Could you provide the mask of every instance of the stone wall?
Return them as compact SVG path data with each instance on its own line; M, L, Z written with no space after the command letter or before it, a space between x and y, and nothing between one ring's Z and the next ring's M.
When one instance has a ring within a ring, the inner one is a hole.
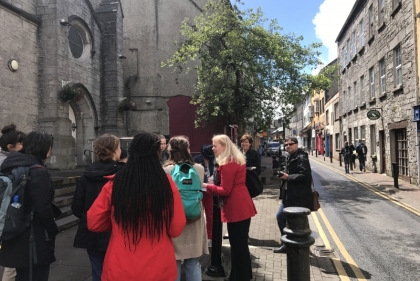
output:
M1 29L0 52L0 114L2 122L0 126L1 128L6 125L12 123L16 124L18 129L27 133L37 128L37 124L36 120L38 113L38 78L37 35L37 24L34 23L16 14L0 5L0 23ZM18 62L19 66L18 71L12 72L8 67L8 61L13 58Z
M124 63L124 83L126 87L125 95L130 97L136 103L138 111L129 113L131 122L129 130L131 135L135 134L140 131L147 131L165 134L169 134L169 112L167 104L168 98L179 95L193 96L196 75L174 74L172 68L162 68L161 63L169 58L177 48L173 43L182 41L180 30L182 22L186 16L191 20L201 12L199 8L204 6L207 1L203 0L161 1L155 0L151 1L141 0L124 0L123 5L125 15L124 22L124 49L127 59ZM179 79L177 84L175 78Z
M378 26L378 1L360 1L365 3L354 10L349 23L343 30L338 40L338 50L342 75L340 83L340 99L343 130L349 134L350 129L358 128L360 138L360 126L366 126L366 144L369 150L366 168L391 175L391 162L397 161L396 149L397 145L394 132L389 124L409 120L407 127L409 174L409 180L415 184L418 180L418 166L417 159L418 149L416 145L416 124L412 122L412 108L417 102L416 92L417 88L417 75L415 65L416 53L414 25L413 1L402 1L402 7L394 11L391 1L385 1L384 26ZM343 47L346 47L347 41L352 35L353 30L360 30L359 22L363 19L365 24L365 46L361 46L359 38L356 55L351 54L351 60L343 69ZM402 58L403 88L397 90L395 84L394 51L397 46L401 47ZM383 94L380 88L380 74L379 63L381 59L385 59L386 71L386 90ZM368 10L372 3L374 17L373 32L373 37L370 37L368 29L369 25ZM374 96L370 98L369 85L369 70L372 66L374 70ZM377 109L383 117L377 120L369 120L366 113L371 109ZM354 81L357 85L357 95L353 103L349 107L348 90L349 86L353 96L354 90ZM360 76L364 76L365 100L360 99ZM384 149L380 144L380 131L384 131L385 145ZM370 135L370 125L376 125L375 136ZM382 156L384 156L386 166L385 170L382 169ZM370 156L374 154L378 159L376 163ZM371 143L371 139L376 139L376 143ZM376 148L376 153L372 152Z

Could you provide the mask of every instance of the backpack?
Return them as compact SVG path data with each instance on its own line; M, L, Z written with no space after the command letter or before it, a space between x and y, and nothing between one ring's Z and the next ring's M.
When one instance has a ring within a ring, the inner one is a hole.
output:
M183 163L181 164L176 164L174 168L171 173L171 177L176 184L180 193L182 201L187 222L193 222L201 218L201 202L203 198L201 181L199 176L197 172L193 166L187 163Z
M361 145L360 149L363 155L366 155L367 153L367 149L366 145L362 144Z
M0 241L6 241L14 238L25 231L26 228L30 226L33 213L31 212L25 214L24 204L25 198L25 186L30 179L29 174L29 169L36 167L44 167L40 165L34 165L29 167L15 167L9 175L0 174L0 201L1 199L0 207ZM20 208L16 208L11 205L15 196L18 196L18 203L21 203Z

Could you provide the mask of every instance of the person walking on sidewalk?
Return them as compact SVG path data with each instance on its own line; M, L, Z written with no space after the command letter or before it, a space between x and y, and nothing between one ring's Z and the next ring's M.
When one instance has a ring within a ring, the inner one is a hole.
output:
M110 231L99 233L90 232L87 228L87 221L86 216L88 211L100 193L103 187L109 180L104 177L116 174L124 164L119 163L121 152L119 139L115 136L110 134L103 134L94 143L94 151L99 160L86 167L83 174L77 184L73 199L72 208L73 214L80 219L73 246L77 248L81 248L86 249L91 264L93 281L100 281L101 279L103 264L111 233Z
M356 161L355 163L356 157L356 150L355 146L351 143L350 142L349 146L351 154L351 159L350 161L351 169L356 169Z
M344 159L345 169L345 173L347 174L349 173L349 169L351 158L352 155L351 150L347 141L346 141L344 146L341 151L341 155L342 155Z
M213 138L213 149L217 163L214 176L214 184L212 180L207 184L203 182L203 189L206 191L222 197L221 204L221 216L222 222L226 222L229 235L229 240L231 247L231 270L229 278L224 280L237 281L243 281L252 279L251 259L248 244L248 237L251 219L257 213L254 204L246 186L246 164L245 157L227 135L218 135Z
M287 161L286 171L282 173L282 176L280 177L283 181L281 188L284 192L284 198L282 198L282 202L278 211L276 217L281 235L282 237L284 234L284 229L286 226L286 216L283 211L285 207L303 207L311 209L313 205L313 197L311 185L312 185L312 175L311 168L308 157L308 154L298 147L298 141L296 137L289 137L285 142L285 149L289 154ZM273 253L286 253L286 245L282 244L281 247L273 249Z
M365 166L366 156L368 150L365 144L363 143L362 139L359 139L358 141L359 143L356 149L357 155L358 153L359 166L361 172L366 172Z

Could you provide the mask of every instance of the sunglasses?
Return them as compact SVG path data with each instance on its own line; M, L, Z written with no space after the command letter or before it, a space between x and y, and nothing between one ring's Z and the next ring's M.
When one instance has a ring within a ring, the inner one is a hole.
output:
M291 146L297 143L292 142L294 143L285 143L285 146Z

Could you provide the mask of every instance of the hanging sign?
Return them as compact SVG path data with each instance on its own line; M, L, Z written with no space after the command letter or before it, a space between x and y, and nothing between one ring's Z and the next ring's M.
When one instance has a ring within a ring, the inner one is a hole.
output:
M373 110L369 110L367 113L367 118L371 120L376 120L380 118L381 116L380 112L378 110L372 109Z

